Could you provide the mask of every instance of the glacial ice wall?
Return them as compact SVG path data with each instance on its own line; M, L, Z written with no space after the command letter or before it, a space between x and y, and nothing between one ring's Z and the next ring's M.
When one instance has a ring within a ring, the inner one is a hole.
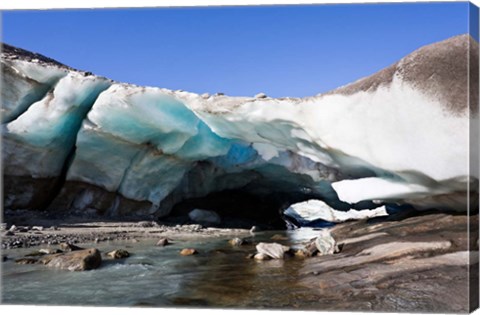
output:
M286 200L296 201L318 198L337 209L372 207L372 203L408 203L417 207L467 211L467 196L476 196L478 177L469 167L472 157L469 148L472 122L478 121L478 100L473 97L475 86L465 89L472 77L478 81L478 44L466 34L421 48L385 70L329 93L304 98L234 97L222 95L207 95L120 83L68 68L45 57L7 46L2 54L2 122L4 189L4 205L8 208L67 210L90 214L125 215L135 214L161 216L168 215L174 205L184 200L206 196L214 192L239 189L262 196L287 196Z

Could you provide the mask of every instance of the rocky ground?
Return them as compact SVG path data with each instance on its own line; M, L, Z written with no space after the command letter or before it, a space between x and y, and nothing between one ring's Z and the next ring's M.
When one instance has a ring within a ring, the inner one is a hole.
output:
M468 304L478 305L478 215L473 216L442 214L427 214L402 219L374 220L367 224L363 222L350 222L335 226L331 231L341 249L340 253L313 258L308 260L300 272L303 284L318 291L326 305L326 309L338 309L340 299L343 309L350 309L370 311L394 311L463 312L468 311ZM468 288L469 277L473 286L470 293ZM468 238L467 229L470 224L472 234ZM475 298L469 299L470 294Z
M55 245L66 242L76 244L120 240L137 240L145 238L179 237L183 239L202 237L209 237L236 234L240 235L248 235L248 229L233 229L206 227L198 224L181 225L170 222L140 221L125 221L89 219L77 217L59 218L51 217L46 212L24 211L6 211L3 224L0 229L2 234L1 243L2 249L13 248L24 248L42 245Z

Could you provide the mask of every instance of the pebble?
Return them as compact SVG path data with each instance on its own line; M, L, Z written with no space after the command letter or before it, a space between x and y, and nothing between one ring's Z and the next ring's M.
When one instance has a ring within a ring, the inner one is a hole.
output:
M263 260L268 260L272 259L267 255L262 253L259 253L255 254L253 258L256 260L265 261Z
M184 256L188 256L198 254L198 251L196 249L190 248L185 248L180 251L180 255Z
M229 244L233 246L240 246L244 244L246 242L242 239L237 237L235 238L234 238L230 240L229 239Z
M106 255L114 259L121 259L126 258L130 256L130 253L127 251L122 249L118 249L107 253Z

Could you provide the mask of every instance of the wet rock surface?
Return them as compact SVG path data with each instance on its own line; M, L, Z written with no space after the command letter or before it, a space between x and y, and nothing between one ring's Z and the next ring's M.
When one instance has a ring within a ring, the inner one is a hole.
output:
M66 270L73 271L82 271L96 269L101 266L102 259L99 251L94 248L89 249L79 250L63 254L57 254L45 256L40 259L41 263L49 267Z
M180 251L180 255L185 256L189 256L198 254L198 251L196 249L190 248L185 248Z
M163 247L169 245L171 245L171 241L170 241L166 238L161 238L156 244L156 246Z
M285 255L285 253L289 251L290 247L286 246L276 243L259 243L256 247L258 254L265 256L267 256L274 259L283 259Z
M478 248L475 244L478 234L478 229L472 229L471 239L467 234L467 217L462 215L431 214L412 217L400 220L379 220L375 223L351 222L338 225L331 229L332 236L337 240L342 249L340 253L333 255L317 256L306 260L300 271L302 284L316 291L322 298L325 310L343 310L374 311L406 311L451 312L467 311L468 305L468 276L467 261L471 261L478 270ZM478 226L478 215L470 217L470 224ZM469 246L474 251L468 251Z
M111 251L106 254L109 257L115 259L121 259L126 258L130 256L130 253L127 251L123 249L116 249L118 250Z

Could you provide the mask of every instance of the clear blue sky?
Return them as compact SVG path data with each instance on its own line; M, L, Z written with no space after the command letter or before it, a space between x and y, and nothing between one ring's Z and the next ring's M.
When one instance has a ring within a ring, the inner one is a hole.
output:
M468 3L412 3L406 4L323 5L297 6L229 7L134 9L109 9L38 11L3 11L3 42L40 53L73 67L124 82L204 93L224 92L229 95L253 95L261 91L273 96L307 96L327 91L373 73L391 64L420 46L468 32Z

